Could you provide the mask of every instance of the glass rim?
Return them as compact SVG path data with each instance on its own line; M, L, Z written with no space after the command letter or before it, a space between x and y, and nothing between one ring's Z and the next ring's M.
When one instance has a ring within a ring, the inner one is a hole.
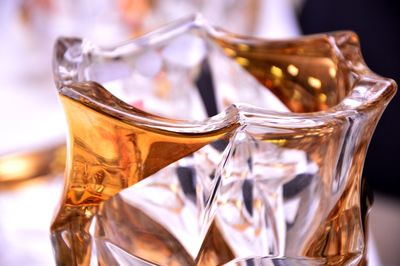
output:
M69 37L59 37L55 44L53 60L53 70L55 83L59 94L65 96L83 104L90 108L100 111L124 121L129 124L133 123L142 127L179 133L205 133L235 125L252 125L286 130L320 128L335 124L373 109L377 105L387 105L396 92L397 86L394 80L379 76L369 69L362 57L358 36L353 31L340 31L302 36L296 38L273 40L235 34L210 24L201 14L196 14L180 19L133 39L128 40L112 46L104 47L96 45L85 38ZM355 78L348 94L337 104L323 111L305 112L282 112L269 110L246 103L234 103L218 114L200 121L172 119L152 114L138 109L124 102L115 96L100 84L89 80L76 80L77 68L78 63L74 60L90 53L99 53L103 56L110 57L134 52L162 42L185 32L191 29L199 30L207 36L230 41L235 43L280 45L297 40L310 41L322 38L329 43L339 61L345 64ZM111 106L100 98L88 96L89 90L96 90L89 94L100 94L110 99L114 105ZM67 52L75 58L68 58L68 65L64 66L60 63L64 58ZM349 44L355 49L350 56L344 47ZM83 93L82 86L88 88Z

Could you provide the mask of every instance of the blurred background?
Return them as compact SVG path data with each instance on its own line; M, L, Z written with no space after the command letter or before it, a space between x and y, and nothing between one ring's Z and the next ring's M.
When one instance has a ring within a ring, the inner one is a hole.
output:
M200 11L213 23L234 32L268 38L291 38L299 35L340 30L354 30L360 37L363 54L366 62L372 70L383 76L392 78L400 83L400 10L394 0L370 1L355 0L351 1L337 0L231 0L215 1L195 0L191 1L177 0L100 0L96 1L82 0L0 0L0 7L0 223L0 265L50 265L54 265L48 232L53 210L61 193L65 131L64 118L56 96L56 91L53 81L51 63L53 43L58 36L77 36L84 37L103 45L114 44L144 33L172 20ZM397 152L400 148L400 141L398 137L400 111L399 98L397 94L388 107L378 125L365 162L364 175L375 194L375 202L370 216L371 244L371 265L400 265L400 257L396 249L400 244L400 191L397 186L400 175L396 168L400 162Z

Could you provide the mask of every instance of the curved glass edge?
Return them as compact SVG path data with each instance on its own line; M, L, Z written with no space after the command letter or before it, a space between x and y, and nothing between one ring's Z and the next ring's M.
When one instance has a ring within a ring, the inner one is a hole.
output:
M397 85L393 80L382 77L372 72L364 62L361 52L358 37L355 33L348 31L337 32L304 36L296 39L280 40L269 40L233 34L209 24L201 15L197 14L177 21L140 37L112 47L99 47L87 40L78 38L59 38L55 45L53 67L55 82L60 94L81 102L86 105L109 114L122 120L156 129L179 133L192 133L208 131L231 124L244 124L248 123L285 129L310 128L340 123L341 118L358 115L371 109L378 104L386 106L397 90ZM325 111L302 113L284 113L268 110L247 104L235 104L215 117L202 121L173 120L146 113L127 104L115 97L99 84L94 84L90 90L83 90L73 83L86 82L83 67L89 64L89 60L94 57L111 58L119 57L140 50L149 45L159 43L192 29L201 31L211 38L224 40L232 43L262 45L279 46L300 40L305 43L318 39L327 41L333 50L335 58L341 66L349 69L351 74L348 78L351 85L351 91L341 102ZM99 95L106 96L108 101L104 103L104 97L96 97Z

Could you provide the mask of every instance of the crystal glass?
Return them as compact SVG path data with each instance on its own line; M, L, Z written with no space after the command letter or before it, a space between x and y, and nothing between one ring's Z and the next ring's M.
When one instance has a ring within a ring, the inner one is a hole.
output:
M54 65L55 80L69 127L67 164L64 191L50 231L57 264L64 265L186 265L363 265L366 261L366 215L369 203L363 189L362 168L369 141L382 112L396 91L396 84L371 72L363 62L357 37L353 32L339 32L302 37L297 39L273 41L235 35L209 25L201 16L194 16L170 24L149 34L113 47L101 48L86 40L77 38L60 38L55 46Z

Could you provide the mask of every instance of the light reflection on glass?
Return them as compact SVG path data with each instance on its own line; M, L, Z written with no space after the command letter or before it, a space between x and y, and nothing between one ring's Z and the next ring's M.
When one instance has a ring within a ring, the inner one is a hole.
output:
M281 78L283 74L282 69L276 66L272 66L271 69L271 73L275 76L279 78Z
M17 157L15 158L6 159L0 162L0 180L3 181L16 179L20 176L24 176L26 172L29 172L31 167L32 161L28 158L29 159Z
M288 73L293 76L297 76L299 72L299 69L295 66L293 64L289 64L287 68Z
M319 97L319 101L322 103L325 103L327 99L327 95L323 93L322 93L317 97Z
M241 57L236 57L236 62L241 65L244 66L245 66L249 65L249 63L248 59Z
M322 84L321 85L321 81L318 79L314 77L310 76L307 81L309 85L315 89L320 89Z
M333 78L337 77L336 76L336 69L334 67L330 67L329 70L329 75Z

